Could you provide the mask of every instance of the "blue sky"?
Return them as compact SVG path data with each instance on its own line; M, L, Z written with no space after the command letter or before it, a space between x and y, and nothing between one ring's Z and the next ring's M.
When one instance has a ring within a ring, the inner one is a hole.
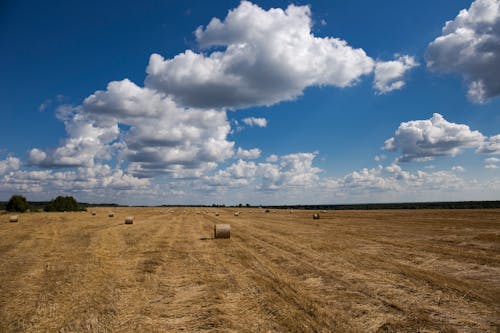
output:
M388 1L258 1L254 2L220 1L68 2L13 1L0 4L0 111L0 200L6 200L13 194L22 194L31 200L46 200L60 194L71 195L82 201L133 204L219 203L286 204L500 199L500 37L500 0L444 1Z

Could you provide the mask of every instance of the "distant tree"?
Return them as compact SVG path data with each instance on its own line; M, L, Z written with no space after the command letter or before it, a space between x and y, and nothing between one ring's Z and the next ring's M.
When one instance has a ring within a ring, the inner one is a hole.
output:
M13 195L8 202L6 208L7 211L14 212L25 212L29 207L25 197L20 195Z
M77 202L72 196L68 196L64 197L62 196L58 196L58 197L50 201L45 208L45 211L49 212L54 211L78 211L81 209L80 208Z

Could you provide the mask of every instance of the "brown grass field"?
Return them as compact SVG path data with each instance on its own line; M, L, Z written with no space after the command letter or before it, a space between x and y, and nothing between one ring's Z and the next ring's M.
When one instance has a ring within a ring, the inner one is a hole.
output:
M313 211L265 211L258 209L242 209L240 216L233 216L236 209L168 208L113 208L115 217L108 217L109 208L95 208L95 217L90 212L68 213L36 213L20 214L18 223L9 223L9 214L0 214L0 332L500 332L500 210L437 210L333 211L322 214L319 220L312 220ZM231 224L231 239L212 239L215 222ZM124 217L135 216L134 225L124 225Z

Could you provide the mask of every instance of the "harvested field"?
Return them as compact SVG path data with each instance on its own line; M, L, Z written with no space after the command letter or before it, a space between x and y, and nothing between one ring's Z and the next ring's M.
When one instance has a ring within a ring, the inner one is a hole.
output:
M115 219L108 218L109 208L95 208L96 216L85 213L33 213L20 215L19 223L9 223L9 215L0 215L0 332L359 332L498 332L500 325L500 210L329 211L321 214L321 220L312 220L312 211L274 211L267 213L258 209L244 209L238 218L232 209L177 209L167 212L159 208L113 208ZM214 223L231 224L231 238L213 240ZM134 225L123 225L126 216L135 216Z

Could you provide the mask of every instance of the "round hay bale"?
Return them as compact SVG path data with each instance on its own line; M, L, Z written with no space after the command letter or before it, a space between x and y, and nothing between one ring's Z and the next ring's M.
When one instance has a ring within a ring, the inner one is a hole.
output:
M240 212L236 212L235 211L234 216L239 216Z
M108 217L112 218L113 216L114 218L114 213L113 212L109 212L108 215Z
M97 212L93 211L90 213L94 216L97 214L95 213Z
M228 224L216 224L214 227L214 237L215 239L220 238L230 238L230 225Z
M320 219L320 215L318 213L314 213L316 214L313 214L313 219L316 219L314 220L319 219Z
M10 216L9 221L12 222L18 222L18 216L16 215L12 215L14 216Z
M266 208L265 213L270 213L270 211L271 210L267 209Z
M134 217L130 216L129 216L125 218L125 224L133 224L134 220Z
M215 216L219 216L220 214L219 213L215 213Z

